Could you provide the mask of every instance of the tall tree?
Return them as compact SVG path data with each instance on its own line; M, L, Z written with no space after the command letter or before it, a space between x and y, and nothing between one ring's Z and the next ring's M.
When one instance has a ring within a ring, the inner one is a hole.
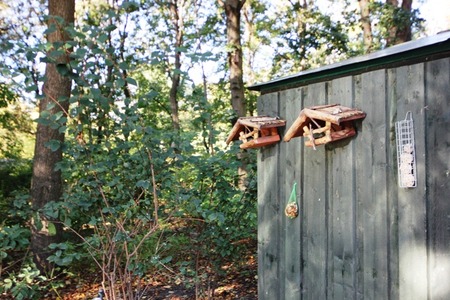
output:
M270 35L270 29L273 25L273 21L269 19L267 11L267 5L259 0L247 0L243 8L242 12L244 28L242 43L243 47L244 64L244 79L247 85L252 85L259 81L259 82L267 80L267 76L270 71L268 68L263 67L258 68L261 52L268 48L271 42ZM256 111L257 94L247 91L246 96L246 106L248 114L251 115Z
M228 52L228 64L230 75L229 83L231 96L231 101L232 107L237 117L242 117L246 116L247 112L244 89L243 76L243 54L241 40L241 10L247 0L227 0L225 1L219 0L219 4L224 8L226 17L227 48ZM239 180L238 185L241 190L245 190L247 185L248 170L247 157L246 152L242 151L238 155L241 164L238 170Z
M228 56L228 63L230 75L230 83L231 101L233 109L238 117L243 117L247 113L244 93L242 51L241 38L241 10L247 0L227 0L225 1L219 0L220 5L224 8L226 16L226 25Z
M177 131L180 131L180 126L178 101L178 97L177 97L180 84L181 77L180 73L181 67L181 56L182 54L180 49L183 45L183 39L184 21L182 17L180 17L180 9L179 4L183 5L186 1L172 0L169 3L170 14L174 32L174 44L175 48L174 59L174 68L171 72L170 76L171 80L171 86L169 96L173 128Z
M49 13L48 22L47 41L52 47L47 53L47 59L44 84L42 90L43 96L39 103L40 121L37 126L32 181L30 192L32 207L36 214L33 218L31 225L32 236L31 241L31 249L34 255L34 259L39 269L43 271L51 269L52 265L47 260L50 254L48 248L51 243L60 241L61 235L61 229L59 225L40 211L48 202L59 201L62 195L62 187L61 172L55 168L62 158L62 150L60 146L64 141L64 134L53 121L64 123L64 119L69 107L69 99L71 91L71 79L63 74L62 70L67 70L66 66L69 62L69 56L71 49L67 43L70 39L65 27L74 22L75 0L48 0L48 7Z
M388 31L387 43L386 46L391 46L397 44L403 43L411 40L411 35L412 19L411 21L412 13L412 0L404 0L399 3L399 0L386 0L386 5L391 6L392 14L392 25Z
M371 24L370 13L370 0L358 0L360 11L361 16L360 21L363 32L363 36L364 50L365 53L371 52L373 44L372 28Z
M148 0L143 1L142 8L147 17L148 29L158 28L158 31L150 34L145 42L148 45L146 51L151 51L152 60L152 64L165 72L170 82L169 94L167 95L169 100L168 107L174 131L179 132L182 127L182 122L180 119L180 100L183 96L183 89L188 61L189 51L192 49L197 37L193 38L192 30L195 18L195 13L200 5L200 1L188 0ZM158 60L159 64L155 64Z
M40 66L39 48L45 38L43 34L46 26L42 16L47 13L47 6L39 0L20 1L16 0L2 0L0 3L0 76L3 82L7 83L11 88L21 99L34 102L33 96L40 96L39 83L40 79L43 75ZM22 21L26 19L26 26Z
M324 64L331 59L338 59L348 51L348 37L346 34L346 29L340 21L335 21L327 14L311 1L299 0L281 0L275 3L273 18L274 20L274 25L272 29L272 35L273 43L276 44L272 71L274 75L283 76L297 72Z
M422 24L423 20L419 16L419 11L416 9L412 9L413 0L358 0L360 16L359 23L363 30L363 40L365 52L369 52L412 40L412 34L423 32L423 28Z

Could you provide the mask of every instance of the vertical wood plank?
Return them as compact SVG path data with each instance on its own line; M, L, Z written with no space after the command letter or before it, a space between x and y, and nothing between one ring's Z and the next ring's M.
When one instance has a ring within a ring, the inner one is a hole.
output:
M414 122L415 149L417 164L417 187L409 189L402 188L398 188L399 214L399 294L400 299L427 299L427 260L426 237L426 206L425 202L426 198L425 189L425 145L426 141L425 137L424 110L425 106L424 97L424 64L416 64L397 68L397 84L396 89L398 100L397 121L405 118L407 112L411 111Z
M301 198L303 203L302 222L304 229L304 234L302 238L304 266L303 277L303 281L304 299L314 300L317 299L326 299L327 285L327 239L327 225L328 223L326 186L327 178L326 153L325 146L318 146L316 150L309 147L304 147L302 189ZM305 90L303 108L326 104L327 98L327 84L325 82L309 85ZM306 141L304 137L298 137L302 144Z
M301 249L301 224L304 214L302 207L304 200L300 197L302 189L301 174L302 167L301 166L303 148L301 146L301 138L292 139L289 143L282 142L280 146L282 149L284 162L282 166L285 175L282 182L281 187L284 192L282 198L282 205L280 214L284 221L284 237L285 243L284 254L284 274L285 278L284 287L284 296L280 299L302 299L301 288L301 280L303 277L301 270L301 260L302 256ZM281 93L280 100L285 103L285 111L284 116L287 122L287 127L294 122L302 108L302 88L287 90ZM297 184L297 203L300 209L299 216L294 219L290 219L284 215L284 209L288 202L295 181Z
M354 165L355 187L356 191L354 193L354 205L355 243L354 247L355 251L354 253L355 257L355 277L354 279L355 295L354 299L364 299L364 271L363 267L364 249L363 237L364 235L363 226L362 211L358 194L360 181L358 181L359 171L360 166L359 161L360 148L364 146L362 138L360 135L363 133L363 120L354 121L355 130L356 128L357 135L353 142L353 148L355 160ZM361 109L362 109L364 101L363 95L365 88L362 81L362 75L356 75L353 77L354 99L354 106Z
M450 58L446 58L427 63L426 72L426 121L427 130L426 135L426 159L427 163L426 178L428 195L427 195L429 210L428 218L429 246L429 281L430 299L437 300L450 299L450 285L442 283L450 281L450 203L449 199L450 191L450 90Z
M279 171L279 145L277 144L261 148L258 152L258 161L257 165L258 171L258 277L258 295L259 299L279 299L280 283L279 277L280 259L280 226L279 221L280 207L278 179ZM258 115L278 115L278 93L272 93L261 96L258 102Z
M386 95L386 82L385 69L361 74L360 97L356 97L356 105L368 114L362 123L362 127L355 140L356 158L356 187L358 238L358 243L362 274L358 288L361 299L389 299L388 271L389 259L388 237L387 198L387 175L389 171L387 164L389 137L386 137L387 128Z
M387 197L386 201L387 207L387 219L389 226L388 254L389 258L388 286L390 299L399 299L399 262L398 209L398 195L397 172L396 147L395 122L397 119L397 102L398 100L396 87L397 83L397 73L395 68L386 70L387 80L387 85L386 89L387 103L386 107L387 113L387 121L386 136L387 142L386 146L387 152L387 166L388 172L386 177L387 179Z
M290 245L286 238L286 229L287 221L284 215L284 210L286 195L285 189L286 173L286 161L287 157L285 148L286 144L281 142L277 144L279 160L278 161L278 170L277 179L279 206L278 220L279 232L279 255L280 259L279 276L279 299L285 299L288 292L285 287L288 274L286 273L288 268L286 264L289 262L290 258L286 256L286 244ZM285 119L286 109L286 91L279 92L278 112L277 116Z
M330 151L327 151L329 166L329 174L328 180L330 184L328 191L328 196L331 208L331 238L329 251L331 255L329 265L332 269L332 294L327 296L332 299L353 299L355 295L355 283L356 279L355 274L356 267L355 254L354 195L354 176L353 172L354 162L352 140L348 139L338 142L327 145ZM333 80L329 98L330 104L335 103L339 103L345 106L353 107L353 84L352 77L344 77Z

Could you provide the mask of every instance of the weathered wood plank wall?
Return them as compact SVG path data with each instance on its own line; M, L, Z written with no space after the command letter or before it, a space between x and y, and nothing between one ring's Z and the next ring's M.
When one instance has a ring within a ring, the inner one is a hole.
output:
M303 145L303 138L295 138L288 143L284 142L258 150L258 264L258 299L276 300L286 299L450 299L450 191L450 57L437 60L389 69L377 70L262 95L258 102L258 115L276 115L287 120L287 128L293 123L302 108L321 104L336 103L351 107L358 107L367 113L365 120L357 123L358 135L352 139L318 147L314 150ZM395 122L404 119L409 110L414 120L418 180L418 187L409 189L398 188L397 169L395 138ZM292 220L285 217L284 210L294 182L297 182L297 193L300 209L299 217Z

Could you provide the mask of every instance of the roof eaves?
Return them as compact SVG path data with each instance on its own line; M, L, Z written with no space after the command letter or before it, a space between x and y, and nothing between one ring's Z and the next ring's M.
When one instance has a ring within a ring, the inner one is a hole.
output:
M308 70L289 76L276 79L263 83L256 84L248 87L249 90L261 91L281 89L300 85L312 81L318 81L323 79L371 70L391 65L401 64L412 60L450 51L450 30L436 35L400 44L369 54L352 58L336 63L313 69Z

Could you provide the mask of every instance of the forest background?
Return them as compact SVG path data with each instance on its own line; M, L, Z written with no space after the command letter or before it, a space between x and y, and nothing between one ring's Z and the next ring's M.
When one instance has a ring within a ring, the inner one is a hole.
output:
M159 280L164 284L182 287L184 295L197 299L218 298L221 279L237 271L253 286L251 299L256 299L256 272L244 268L256 258L256 151L241 151L237 142L226 146L224 141L237 118L256 114L257 95L246 90L247 86L372 52L449 28L450 17L446 15L427 21L422 13L449 12L448 4L408 0L298 0L257 1L253 0L82 0L46 1L2 0L0 7L0 296L18 299L65 298L68 286L77 289L84 283L103 288L108 299L138 299L149 297L152 284Z

